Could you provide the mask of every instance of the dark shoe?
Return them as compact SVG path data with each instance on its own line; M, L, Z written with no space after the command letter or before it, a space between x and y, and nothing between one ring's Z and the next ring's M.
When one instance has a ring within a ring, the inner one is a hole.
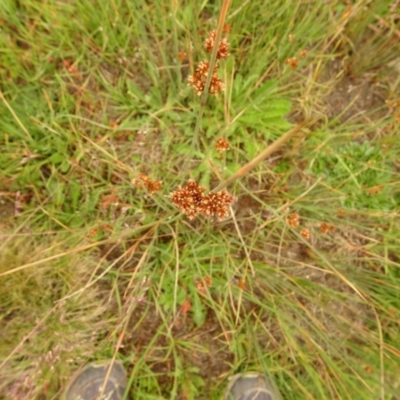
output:
M232 377L225 393L224 400L281 400L280 394L269 380L261 374L252 372L250 372L243 374L238 374Z
M121 400L126 388L127 382L126 372L122 364L117 361L112 365L108 379L106 383L104 391L102 392L105 381L107 376L111 361L107 361L100 363L92 363L87 365L81 370L76 373L71 379L63 395L62 400ZM101 392L104 394L100 397Z

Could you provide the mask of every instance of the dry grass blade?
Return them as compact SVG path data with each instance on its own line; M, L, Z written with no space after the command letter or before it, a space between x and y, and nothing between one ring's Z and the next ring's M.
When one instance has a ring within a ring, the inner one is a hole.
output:
M236 180L244 176L254 168L261 162L269 156L276 151L286 142L302 129L310 123L308 122L303 122L287 132L274 142L265 149L258 155L252 160L246 164L230 177L222 182L215 188L211 191L214 193L217 193L225 188Z

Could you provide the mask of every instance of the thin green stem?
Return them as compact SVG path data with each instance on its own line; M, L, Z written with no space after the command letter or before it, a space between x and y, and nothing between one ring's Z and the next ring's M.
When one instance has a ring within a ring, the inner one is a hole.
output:
M201 124L204 113L205 107L209 92L209 88L210 86L214 68L217 61L217 54L223 30L226 17L231 1L232 0L224 0L221 10L218 24L216 33L215 44L211 57L210 62L209 69L205 86L204 91L201 97L199 110L193 135L190 154L192 154L196 147L198 146L199 142L198 138ZM187 160L184 169L186 173L187 168L187 164L189 160Z

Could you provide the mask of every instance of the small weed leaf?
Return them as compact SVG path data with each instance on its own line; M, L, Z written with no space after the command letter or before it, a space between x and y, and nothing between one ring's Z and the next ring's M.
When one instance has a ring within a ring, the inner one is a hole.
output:
M162 306L165 312L175 312L174 308L174 304L182 306L186 298L186 293L184 289L180 286L176 289L175 284L173 277L169 277L164 279L162 283L162 292L159 298L159 302ZM176 299L174 299L176 290Z
M236 101L233 102L233 107L237 113L246 110L237 120L237 125L246 129L251 128L263 131L267 128L274 128L282 131L290 129L291 125L286 119L287 114L291 111L291 103L289 100L276 98L275 93L277 86L277 80L271 80L264 83L252 92L251 91L246 95L247 80L245 84L241 79L237 80L235 76L234 89L234 93L239 93Z
M193 319L193 320L197 326L197 327L201 327L204 323L206 318L206 310L195 286L194 285L191 289L192 306L191 311Z
M136 84L136 83L131 80L127 80L127 84L128 94L136 100L139 101L143 101L145 100L145 96L141 89Z
M267 102L276 91L278 88L278 81L274 79L270 79L272 80L267 81L258 87L251 95L251 100L256 104L261 104Z

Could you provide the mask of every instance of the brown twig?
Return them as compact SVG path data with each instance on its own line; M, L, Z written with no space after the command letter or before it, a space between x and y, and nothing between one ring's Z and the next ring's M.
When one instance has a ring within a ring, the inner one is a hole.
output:
M215 188L210 192L215 193L220 191L232 183L237 179L245 175L267 157L273 153L287 141L303 128L310 121L305 121L292 129L286 133L266 148L257 156L252 160L243 166L231 176L227 179L222 182Z

